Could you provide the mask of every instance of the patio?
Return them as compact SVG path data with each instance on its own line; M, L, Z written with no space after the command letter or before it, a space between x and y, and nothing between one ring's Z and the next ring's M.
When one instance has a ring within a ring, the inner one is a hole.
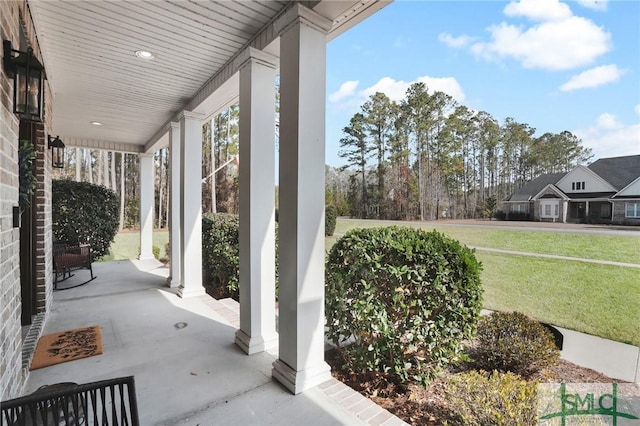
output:
M176 295L176 289L166 288L167 268L155 260L134 260L99 263L94 264L95 280L84 286L54 293L54 300L43 334L92 325L101 326L104 354L31 371L23 393L28 394L43 385L69 381L81 383L128 375L135 376L141 425L278 424L313 424L322 425L345 424L404 424L400 420L343 384L333 379L296 396L272 379L272 364L277 358L277 348L248 356L233 343L239 322L237 302L228 299L218 301L207 296L181 298ZM72 280L82 280L86 271L80 271Z

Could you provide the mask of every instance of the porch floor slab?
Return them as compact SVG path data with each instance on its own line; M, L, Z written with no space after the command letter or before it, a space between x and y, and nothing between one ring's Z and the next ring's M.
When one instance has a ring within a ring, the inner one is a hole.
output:
M278 354L267 352L247 356L233 343L236 327L229 301L216 301L207 296L183 299L165 285L168 269L155 260L94 263L94 272L98 278L87 285L54 293L54 300L43 334L98 324L102 329L103 354L31 371L23 393L29 394L42 386L62 382L84 383L121 376L134 375L140 416L142 425L166 425L189 424L204 426L218 424L240 425L301 424L333 425L338 424L367 424L367 419L341 402L345 398L333 398L327 390L335 385L329 382L294 397L271 377L271 366ZM80 270L72 279L83 280Z

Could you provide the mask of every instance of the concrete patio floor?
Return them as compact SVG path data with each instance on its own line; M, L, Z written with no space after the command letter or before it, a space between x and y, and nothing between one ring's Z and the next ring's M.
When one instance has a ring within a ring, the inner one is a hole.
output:
M64 382L84 383L109 378L134 375L141 425L248 425L252 424L271 425L404 424L401 420L336 380L332 380L295 397L271 378L271 365L278 355L274 351L248 356L233 344L238 318L237 304L230 300L217 301L207 296L182 299L164 285L169 270L157 261L132 261L94 263L95 280L81 287L55 292L53 305L42 334L95 325L101 326L104 354L31 371L23 394L31 393L43 385ZM89 271L78 271L72 279L82 281Z

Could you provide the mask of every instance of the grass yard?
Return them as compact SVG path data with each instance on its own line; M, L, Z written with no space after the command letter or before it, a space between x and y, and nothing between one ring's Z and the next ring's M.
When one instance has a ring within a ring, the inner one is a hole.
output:
M486 309L503 310L516 310L536 319L563 327L622 342L640 346L640 296L639 269L581 262L498 254L478 251L476 255L483 265L481 276L484 290L484 305Z
M628 237L543 231L520 231L499 229L474 228L469 226L439 225L431 222L427 224L417 223L408 225L430 230L435 229L469 246L505 249L526 252L557 255L640 264L640 239L636 237ZM335 233L342 234L355 227L390 226L392 222L382 222L370 220L342 220L338 219Z
M140 248L140 234L136 231L126 231L117 234L113 242L110 247L108 254L102 257L99 261L123 260L136 258L139 256ZM167 256L165 249L169 236L168 231L164 230L154 230L153 237L153 246L160 248L160 258L168 257Z

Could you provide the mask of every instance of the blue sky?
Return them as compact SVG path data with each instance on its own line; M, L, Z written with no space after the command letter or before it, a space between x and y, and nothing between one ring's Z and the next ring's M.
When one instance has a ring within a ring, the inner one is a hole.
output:
M555 0L485 1L410 1L396 0L360 24L330 42L327 48L327 95L326 162L334 167L345 164L338 154L342 129L368 96L380 90L395 100L403 99L407 86L416 81L424 81L430 89L449 93L459 102L473 109L486 111L501 122L508 116L534 127L538 136L545 132L571 131L583 140L583 145L592 148L596 158L640 154L640 0L619 1L585 0L566 2Z

